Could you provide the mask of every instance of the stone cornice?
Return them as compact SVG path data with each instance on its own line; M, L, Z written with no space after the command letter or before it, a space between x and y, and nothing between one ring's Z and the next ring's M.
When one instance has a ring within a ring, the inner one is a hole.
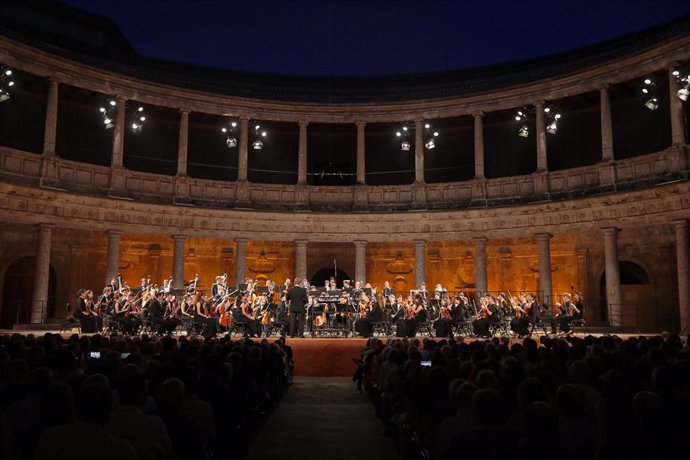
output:
M0 182L0 211L3 221L24 224L52 222L61 227L88 230L121 230L127 233L183 235L212 238L289 241L301 239L308 233L311 241L342 242L361 240L371 242L408 242L421 239L429 241L466 240L477 238L532 237L536 231L557 235L597 231L609 227L625 229L641 226L671 225L674 221L690 218L690 182L683 181L646 189L615 193L603 196L520 206L458 211L428 211L382 214L336 214L292 213L186 208L85 196Z
M537 99L552 100L597 90L606 84L614 84L670 67L674 62L687 59L690 54L690 36L683 36L635 54L613 59L607 63L593 66L585 70L552 78L538 79L530 83L515 85L498 90L480 91L461 96L426 99L411 101L344 104L285 102L273 100L259 100L234 96L226 96L165 85L110 72L53 55L0 35L0 61L15 68L37 75L56 78L65 83L105 94L118 94L143 103L212 114L231 116L246 116L255 119L296 122L303 120L314 122L340 122L353 123L359 120L369 122L386 122L410 119L430 119L471 114L479 110L488 112L527 105Z

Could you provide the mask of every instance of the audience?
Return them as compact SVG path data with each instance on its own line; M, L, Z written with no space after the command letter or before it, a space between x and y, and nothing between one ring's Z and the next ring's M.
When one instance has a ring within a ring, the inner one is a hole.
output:
M690 433L690 348L677 336L665 334L653 337L635 337L625 340L614 336L525 339L521 344L495 338L489 341L393 339L385 343L377 338L370 339L358 363L357 375L363 375L362 386L371 397L384 426L383 433L395 438L402 458L443 460L455 458L482 459L606 459L615 458L646 459L665 458L683 451L683 442Z
M15 334L0 337L0 458L9 460L30 459L234 459L243 457L250 441L277 403L288 385L292 366L289 347L281 340L275 342L244 340L136 336L132 337L76 336L65 339L55 333L41 336Z

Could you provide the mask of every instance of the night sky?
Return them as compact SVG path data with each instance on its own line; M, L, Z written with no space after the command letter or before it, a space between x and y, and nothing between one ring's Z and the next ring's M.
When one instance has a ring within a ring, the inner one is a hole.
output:
M238 70L301 75L354 76L424 72L473 67L552 54L587 45L641 30L690 13L690 1L448 1L444 2L392 1L264 1L242 2L233 1L65 0L67 4L111 18L141 55L182 62Z

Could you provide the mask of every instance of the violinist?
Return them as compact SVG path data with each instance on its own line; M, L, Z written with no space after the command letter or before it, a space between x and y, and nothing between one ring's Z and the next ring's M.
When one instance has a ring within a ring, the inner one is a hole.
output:
M170 334L182 323L178 317L178 315L180 306L178 301L176 301L175 297L171 292L166 293L160 292L158 301L161 306L161 310L163 311L163 316L161 326L161 330L163 333ZM150 317L153 313L153 310L151 310Z
M527 305L525 303L521 303L517 298L510 296L510 301L513 311L512 318L510 322L511 330L520 338L528 336L530 335L529 329L530 319L526 310Z
M260 330L260 324L256 317L252 308L252 304L250 301L250 295L245 294L241 298L239 304L236 308L234 316L236 322L240 324L244 324L246 328L245 334L251 336L258 337Z
M112 319L120 324L123 331L128 334L133 334L137 325L131 312L134 308L134 294L131 292L125 296L121 296L117 295L114 306L114 315Z
M366 309L366 312L364 316L359 318L355 323L355 329L357 333L366 338L373 336L373 323L383 321L383 311L381 307L381 304L383 300L382 295L380 298L372 297Z
M558 308L558 311L552 319L552 331L555 331L555 324L558 323L559 328L562 333L569 334L571 333L570 322L581 317L581 311L572 300L570 293L563 293L563 304L557 304Z
M192 296L192 300L194 307L194 324L203 327L202 334L205 337L215 337L217 333L218 322L218 318L214 318L209 315L208 304L204 294L196 294Z
M97 332L97 320L93 313L93 295L92 291L81 289L79 289L77 293L78 295L76 313L76 317L80 324L81 332L86 333L93 333ZM89 298L89 292L91 292L91 296Z
M426 320L427 316L424 299L421 294L418 294L414 300L410 295L406 302L404 318L398 320L397 325L396 336L401 337L414 337L416 332L417 324Z
M451 309L448 303L448 300L444 298L440 300L439 309L439 316L434 323L435 333L436 337L452 337L453 321Z
M489 326L500 321L498 307L490 296L484 296L480 298L480 308L477 316L473 323L474 333L479 336L484 338L491 337Z

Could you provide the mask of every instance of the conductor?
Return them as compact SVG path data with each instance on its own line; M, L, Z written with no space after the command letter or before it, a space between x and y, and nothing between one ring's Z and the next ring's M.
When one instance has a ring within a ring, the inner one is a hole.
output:
M308 302L307 291L304 287L301 287L301 279L295 278L293 287L287 292L286 303L288 304L290 319L290 336L294 339L296 331L298 337L302 337L304 332L305 318L305 304Z

